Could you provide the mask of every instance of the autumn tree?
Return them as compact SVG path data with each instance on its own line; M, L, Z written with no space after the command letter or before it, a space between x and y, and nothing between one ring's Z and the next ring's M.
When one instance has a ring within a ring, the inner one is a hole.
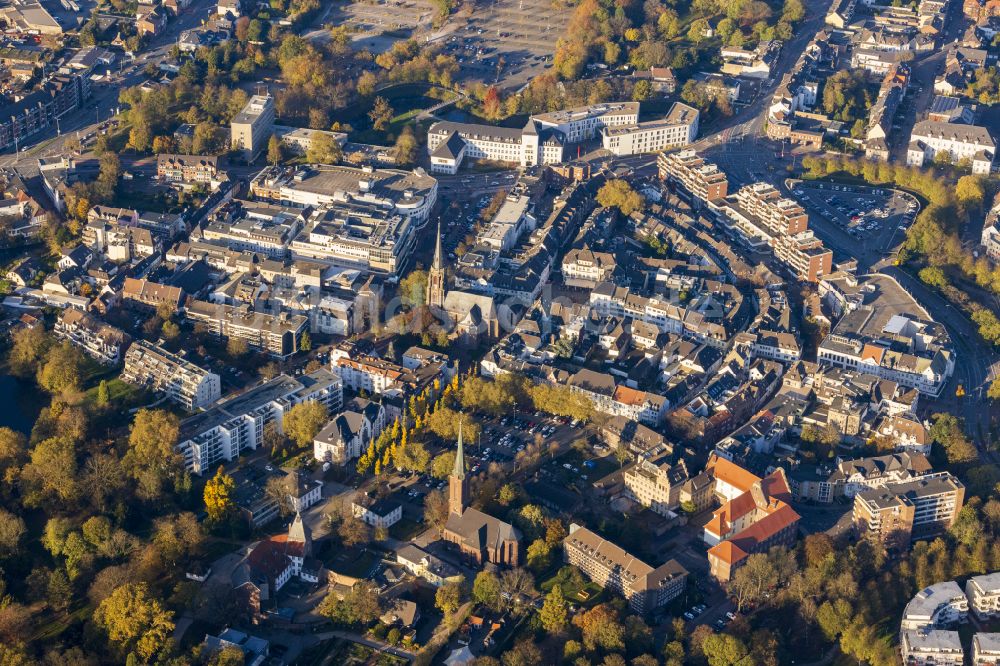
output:
M394 111L387 100L383 97L379 96L374 99L372 108L368 115L374 129L380 131L385 130L388 126L394 115Z
M944 413L933 414L933 422L929 433L933 441L944 448L947 455L948 462L953 465L967 464L977 459L978 455L975 447L969 440L965 433L961 421L952 414Z
M273 165L276 165L280 163L284 160L284 149L281 140L276 135L272 134L268 142L267 157L268 162Z
M992 400L996 400L1000 399L1000 378L996 378L991 382L987 392L987 396Z
M481 431L480 425L471 415L459 412L447 407L440 407L431 413L426 422L427 427L438 436L446 440L457 441L459 430L460 422L464 441L476 441L480 435Z
M27 438L21 433L6 427L0 427L0 473L13 466L20 466L25 461L28 449L27 444Z
M587 650L592 651L597 649L610 650L620 650L624 648L624 628L616 611L608 604L600 604L584 612L580 613L573 618L573 623L581 630L583 643Z
M214 523L221 523L230 513L234 507L232 496L235 486L235 481L231 476L225 473L224 468L220 465L214 477L207 482L204 488L203 496L206 512L210 521Z
M342 157L342 148L339 142L331 134L324 132L317 132L312 137L309 147L306 152L306 161L319 164L336 164Z
M480 571L474 579L472 593L473 598L477 603L482 604L496 610L500 609L502 601L500 595L501 591L499 578L491 572L487 571Z
M777 571L766 553L756 553L748 556L744 564L736 570L729 585L729 593L736 601L738 610L742 610L745 605L759 601L767 590L777 584Z
M442 491L432 491L426 495L424 505L424 517L427 524L435 529L439 532L443 530L449 515L449 501L447 495Z
M567 606L560 585L556 584L552 588L546 597L539 614L541 623L545 630L553 634L562 632L567 627L568 621L568 615Z
M26 531L26 527L24 521L18 516L0 507L0 559L8 557L18 552L20 543Z
M53 341L41 326L37 327L25 327L17 329L11 336L13 344L8 355L8 362L13 373L19 376L24 377L34 374L39 364L45 356L47 351Z
M502 114L502 101L500 97L499 91L496 86L489 86L483 99L483 113L486 118L494 121L499 119Z
M229 357L233 359L237 359L245 355L249 350L246 340L236 337L229 337L227 341L226 350Z
M456 451L446 451L433 458L431 465L431 475L435 478L440 479L444 479L448 478L454 469L456 455Z
M109 640L123 656L133 651L144 660L149 661L165 647L174 629L173 614L162 606L160 602L151 595L145 583L129 583L115 589L96 609L93 616L96 626L106 634Z
M620 179L613 179L604 184L597 193L597 200L600 205L607 208L617 208L622 214L627 216L642 208L644 204L644 200L641 194L635 192L628 182Z
M751 666L755 663L746 645L739 639L727 633L712 634L706 638L702 646L702 650L710 666Z
M458 581L453 581L444 584L438 588L435 594L435 606L447 616L457 611L461 603L461 599L462 583Z
M404 126L397 138L393 151L393 155L397 166L410 166L416 162L418 155L419 144L412 126L408 124Z
M296 405L283 416L282 422L284 434L290 438L301 448L311 444L328 419L328 412L327 407L318 401L310 400Z
M369 581L361 581L352 587L341 597L339 592L332 589L320 605L318 610L320 614L338 623L346 625L367 625L376 620L381 614L380 597L373 583Z
M374 93L377 83L377 79L373 73L369 71L364 71L358 78L356 84L356 91L360 97L369 97Z
M978 209L982 206L986 193L984 185L984 178L976 175L964 175L958 179L955 188L955 196L959 204L966 210Z
M49 350L45 362L38 370L38 384L53 394L61 394L79 390L82 382L82 359L77 348L66 341Z
M177 477L181 468L181 458L176 449L179 433L179 422L176 416L164 410L150 409L140 409L135 416L129 433L128 448L125 458L125 466L138 482L138 495L145 499L153 499L159 497L166 481Z

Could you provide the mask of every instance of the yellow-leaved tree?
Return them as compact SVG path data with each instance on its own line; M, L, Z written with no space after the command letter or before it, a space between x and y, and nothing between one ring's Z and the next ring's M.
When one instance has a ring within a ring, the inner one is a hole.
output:
M217 523L224 519L233 508L232 493L235 487L235 483L232 477L224 472L224 468L220 465L214 477L207 482L204 489L204 501L209 520Z
M127 583L118 587L99 605L94 614L94 620L97 626L104 631L110 641L123 656L133 651L145 661L149 661L164 648L175 627L172 612L164 608L158 600L150 595L146 583Z

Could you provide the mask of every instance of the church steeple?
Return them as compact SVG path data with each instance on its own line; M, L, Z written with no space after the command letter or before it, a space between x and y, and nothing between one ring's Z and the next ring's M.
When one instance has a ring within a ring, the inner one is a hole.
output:
M449 509L450 513L460 515L464 512L464 508L468 492L465 470L463 437L462 434L462 423L460 419L456 456L454 468L449 480Z
M442 256L441 233L441 223L439 219L436 240L435 251L432 266L432 270L439 270L443 268L442 262L443 262Z
M435 245L435 251L431 267L428 276L426 301L427 305L438 308L443 308L445 297L445 285L444 287L445 273L443 263L443 259L441 239L441 224L439 220Z

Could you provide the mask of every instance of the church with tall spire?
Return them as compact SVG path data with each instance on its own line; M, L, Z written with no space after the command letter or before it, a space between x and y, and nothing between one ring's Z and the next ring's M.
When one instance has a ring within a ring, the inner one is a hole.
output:
M434 258L428 275L426 301L427 305L437 308L443 308L445 301L445 273L443 263L441 236L441 225L439 220L437 231Z
M521 534L513 525L468 506L468 477L465 467L462 427L460 421L455 464L449 479L449 515L442 535L445 540L457 545L463 554L479 563L490 562L497 565L516 566L520 563L520 548Z
M465 472L464 451L462 432L462 425L460 421L459 429L457 449L454 468L449 480L449 514L455 514L460 516L464 510L467 499L468 493L467 477Z
M441 226L439 221L434 256L428 275L426 290L426 304L447 316L451 323L451 329L457 337L477 342L481 337L496 338L500 336L500 323L497 305L492 296L459 289L447 290L441 230Z

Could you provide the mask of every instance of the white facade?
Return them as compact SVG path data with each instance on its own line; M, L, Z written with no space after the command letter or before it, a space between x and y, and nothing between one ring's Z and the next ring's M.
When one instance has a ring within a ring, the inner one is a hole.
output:
M254 450L263 444L265 426L273 422L281 432L283 415L297 404L312 400L323 403L330 412L341 409L343 386L339 377L327 370L318 370L296 378L282 375L218 405L209 411L182 421L180 441L177 447L184 459L185 467L196 474L211 470L221 462L234 460L245 450Z
M125 366L121 376L122 380L163 394L186 409L192 411L207 407L216 401L221 397L221 384L219 376L157 346L142 340L136 340L129 348L125 356Z
M964 660L964 653L958 632L933 629L924 631L908 630L902 632L901 641L901 652L903 663L909 666L963 666Z
M1000 614L1000 573L993 573L988 575L974 576L967 581L965 589L969 604L969 608L976 618L983 619L994 617Z
M605 128L637 124L640 106L638 102L621 102L619 103L603 103L571 109L539 114L531 117L542 127L559 130L565 137L567 143L577 143L594 138Z
M667 116L660 120L621 126L607 127L602 129L602 144L605 149L618 156L623 156L662 151L674 147L688 145L696 139L699 127L699 111L689 106L675 102Z
M397 502L376 502L370 508L352 501L352 511L354 516L369 525L376 528L386 528L390 527L398 522L402 519L402 505Z
M996 149L995 143L986 127L936 121L923 121L916 124L911 134L911 139L907 152L907 164L920 167L926 162L933 161L939 153L947 153L951 162L956 163L963 160L970 160L973 174L990 174Z

